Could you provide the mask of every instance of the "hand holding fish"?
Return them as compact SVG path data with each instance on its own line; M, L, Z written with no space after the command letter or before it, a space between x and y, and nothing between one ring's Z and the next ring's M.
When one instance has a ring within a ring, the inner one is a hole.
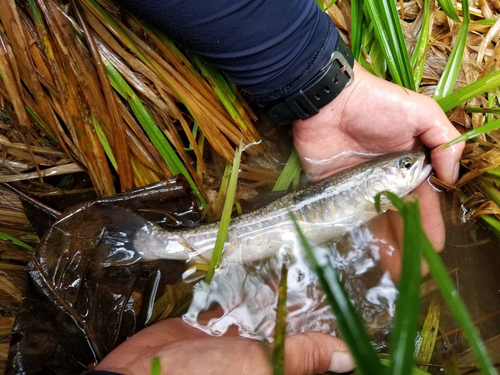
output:
M271 375L273 371L270 359L272 349L270 344L265 344L258 341L239 337L236 332L229 332L222 337L212 337L197 329L183 323L179 317L162 321L141 331L126 341L111 353L97 366L97 370L114 372L125 375L150 375L152 357L159 357L163 374L180 375L191 374ZM348 352L347 346L338 338L322 333L305 333L291 336L286 339L285 369L287 375L311 375L330 371L340 373L352 370L354 363Z
M381 79L369 73L356 62L354 68L355 78L351 85L347 86L337 98L321 109L318 114L304 121L295 121L293 131L295 146L305 169L313 180L321 180L339 171L356 165L379 154L415 149L421 142L430 149L432 164L439 178L448 183L454 183L458 176L460 159L464 146L464 142L444 150L436 149L460 135L447 118L445 114L434 100Z
M357 63L354 64L355 79L334 101L322 108L318 114L304 121L298 121L294 123L293 133L295 146L303 166L312 180L321 180L341 170L346 169L372 158L378 154L418 148L421 142L430 149L431 161L438 178L450 184L457 180L459 172L459 163L465 143L460 143L443 151L437 148L460 135L434 100L425 96L406 89L372 75ZM424 229L436 249L440 250L444 245L444 225L436 192L427 184L423 184L414 192L419 196ZM401 219L395 215L393 222ZM392 222L391 227L400 225Z

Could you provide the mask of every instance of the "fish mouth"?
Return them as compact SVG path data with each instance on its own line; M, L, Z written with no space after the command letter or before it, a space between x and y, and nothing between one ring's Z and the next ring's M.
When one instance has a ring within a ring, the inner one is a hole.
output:
M412 189L416 188L417 187L428 178L432 170L432 165L430 164L425 164L425 154L422 153L418 158L417 169L415 172L413 180L413 184Z

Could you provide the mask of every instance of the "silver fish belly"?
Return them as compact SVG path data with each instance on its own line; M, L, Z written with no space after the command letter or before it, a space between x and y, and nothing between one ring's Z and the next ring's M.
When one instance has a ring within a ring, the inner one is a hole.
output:
M291 193L264 207L251 213L239 216L231 221L224 248L222 261L246 263L275 256L297 240L292 221L287 211L293 212L297 218L302 231L313 243L323 243L331 241L345 233L350 229L368 221L377 215L374 205L374 196L381 192L388 190L400 196L406 195L426 179L432 167L424 165L425 155L421 152L415 151L386 155L337 174L323 181L313 184L302 190ZM194 229L179 231L169 231L152 224L137 233L134 240L135 248L139 250L143 260L170 259L184 260L196 263L209 263L215 244L219 223L212 223Z

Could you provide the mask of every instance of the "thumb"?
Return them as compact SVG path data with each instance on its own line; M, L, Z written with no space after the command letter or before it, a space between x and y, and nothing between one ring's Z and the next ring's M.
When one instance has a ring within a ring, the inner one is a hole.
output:
M354 362L345 343L340 339L327 334L309 332L291 336L286 339L285 344L285 373L288 375L311 375L323 373L327 371L338 373L342 373L350 371L354 368Z
M426 108L426 110L419 112L416 134L427 147L431 149L431 158L432 164L439 178L447 183L452 184L457 180L460 166L459 163L465 144L463 142L442 150L439 147L461 135L450 122L446 115L434 100L419 94L419 108Z

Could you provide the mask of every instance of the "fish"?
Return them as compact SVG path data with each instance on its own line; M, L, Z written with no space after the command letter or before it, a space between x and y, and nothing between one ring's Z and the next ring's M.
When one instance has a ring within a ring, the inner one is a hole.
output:
M231 219L224 246L221 262L236 262L244 264L277 256L286 256L287 250L297 242L297 236L289 211L295 215L302 231L309 240L316 244L328 243L343 235L351 229L367 222L377 215L373 198L384 191L389 191L400 197L405 196L426 180L432 169L431 165L425 163L425 154L421 151L407 151L381 156L347 170L341 171L326 179L289 194L255 211ZM135 258L138 254L143 262L164 259L184 261L194 264L205 264L210 262L218 233L219 223L204 224L194 228L182 230L167 230L153 223L145 222L128 243L127 248L133 250ZM382 198L383 202L389 205L389 201Z

